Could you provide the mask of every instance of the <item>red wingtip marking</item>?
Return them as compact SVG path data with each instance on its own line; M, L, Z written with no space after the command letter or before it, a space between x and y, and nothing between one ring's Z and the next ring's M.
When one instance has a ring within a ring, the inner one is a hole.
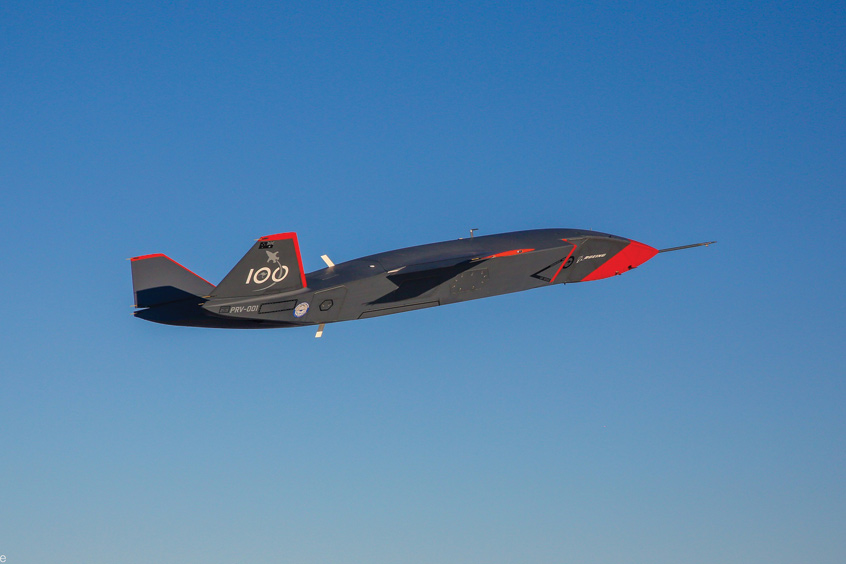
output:
M293 240L294 247L296 254L301 277L302 288L306 288L307 284L302 262L300 250L296 233L283 234L286 235L290 235L293 237L289 237ZM282 238L289 238L287 237L279 237Z
M132 262L140 260L161 257L167 259L186 271L199 278L213 287L215 286L205 279L166 255L161 253L157 253L155 254L151 254L130 258Z
M631 240L629 244L587 276L581 281L591 281L609 277L622 273L637 267L652 258L658 253L657 249L636 241Z
M295 232L290 232L286 233L282 233L271 235L265 236L260 238L259 241L266 241L286 239L293 239L296 241L297 236Z
M165 255L161 253L157 253L155 254L151 254L134 257L129 260L133 261L142 260L157 257L161 257L170 258Z
M288 232L265 236L260 238L259 241L271 241L288 239L292 240L296 254L301 277L301 282L304 289L307 285L300 252L297 235L295 232Z

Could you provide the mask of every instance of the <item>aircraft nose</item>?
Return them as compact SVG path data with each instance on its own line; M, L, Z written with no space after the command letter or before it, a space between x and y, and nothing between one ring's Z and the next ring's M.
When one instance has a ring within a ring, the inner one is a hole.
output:
M649 260L657 254L658 250L652 247L636 241L630 240L629 244L581 281L591 281L618 275L633 269Z

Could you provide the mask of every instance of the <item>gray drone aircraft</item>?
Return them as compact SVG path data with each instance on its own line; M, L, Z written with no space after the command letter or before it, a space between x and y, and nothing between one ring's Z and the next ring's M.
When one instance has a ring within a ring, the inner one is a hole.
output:
M224 328L264 328L318 325L317 337L321 337L325 323L363 319L559 284L603 279L632 270L661 252L713 244L709 242L659 250L636 241L604 233L573 229L542 229L483 236L467 238L394 250L336 264L323 254L327 267L308 274L304 272L296 233L284 233L261 237L216 287L161 253L130 258L137 317L162 324Z

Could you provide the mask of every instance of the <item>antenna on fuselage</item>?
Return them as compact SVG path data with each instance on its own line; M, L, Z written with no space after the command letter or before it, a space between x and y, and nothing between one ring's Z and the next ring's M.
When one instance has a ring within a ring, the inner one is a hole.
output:
M470 231L471 238L474 238L474 232L480 230L477 228L471 228Z

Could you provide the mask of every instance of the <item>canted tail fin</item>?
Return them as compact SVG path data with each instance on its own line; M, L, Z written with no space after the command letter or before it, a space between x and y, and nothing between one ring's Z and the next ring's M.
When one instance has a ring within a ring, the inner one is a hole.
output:
M215 286L163 254L152 254L131 258L131 264L133 287L136 307L141 308L152 307L188 299L193 299L205 297L211 294Z
M294 291L306 287L306 282L296 233L281 233L260 238L238 263L211 293L211 298L242 297Z

